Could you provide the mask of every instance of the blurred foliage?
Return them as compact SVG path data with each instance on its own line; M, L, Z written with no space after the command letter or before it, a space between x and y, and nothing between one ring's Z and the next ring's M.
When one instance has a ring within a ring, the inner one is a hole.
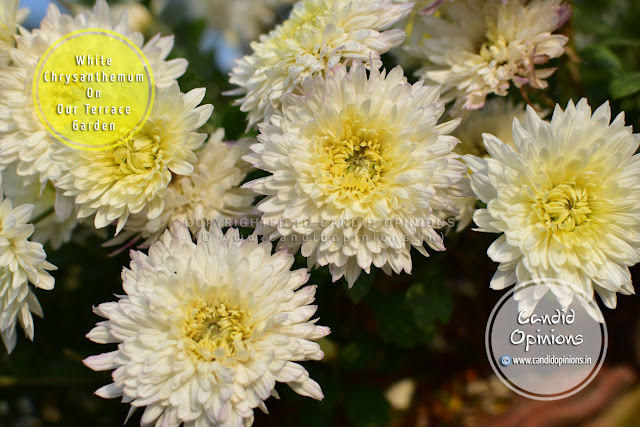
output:
M320 403L297 395L285 386L276 386L283 399L267 401L271 416L256 411L256 425L305 426L354 426L415 425L425 419L433 425L462 425L482 417L488 409L469 396L467 384L491 373L484 350L484 329L490 310L502 294L487 287L495 268L485 254L493 237L466 230L461 233L451 232L445 239L448 251L425 258L414 252L414 273L390 277L379 271L363 275L350 290L344 281L332 285L327 267L312 271L310 283L318 284L317 303L322 324L332 327L332 334L320 342L326 354L325 361L304 363L313 378L322 385L326 398ZM13 355L0 355L0 425L118 426L124 421L129 406L95 397L91 392L110 381L109 373L93 373L80 362L84 357L111 350L83 338L99 318L91 313L90 307L112 299L121 292L120 270L130 262L127 252L111 258L101 244L104 240L86 231L56 253L47 247L51 262L62 268L55 273L56 291L37 293L46 314L46 320L36 320L36 338L34 344L21 337ZM562 29L571 39L568 53L551 64L559 70L550 78L548 91L512 90L510 96L551 110L557 101L563 107L569 99L587 97L593 107L610 99L614 112L627 111L627 122L637 127L640 114L640 4L637 0L575 0L573 19ZM157 17L152 32L175 33L175 47L171 56L188 58L189 69L179 82L184 92L196 87L207 87L206 101L216 107L206 131L223 127L229 140L245 135L245 116L223 92L230 89L227 73L216 66L216 50L202 42L207 35L206 23L173 11ZM611 333L608 362L629 362L634 343L628 337L633 336L639 305L635 297L622 297L617 310L605 312ZM401 378L414 378L418 383L412 405L408 411L393 410L384 395L386 389ZM395 65L396 58L391 53L383 56L387 69ZM296 268L306 267L306 261L298 255ZM128 423L137 426L141 411ZM405 73L413 79L410 68Z

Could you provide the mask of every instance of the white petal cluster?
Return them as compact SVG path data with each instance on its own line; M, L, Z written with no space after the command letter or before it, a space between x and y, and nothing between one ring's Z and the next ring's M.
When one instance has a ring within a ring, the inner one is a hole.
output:
M198 17L205 17L208 26L224 35L226 40L236 44L247 45L258 38L264 30L272 28L277 19L278 8L293 4L298 0L189 0L189 4L192 14Z
M616 292L631 294L633 290L629 268L640 260L640 155L636 154L640 143L640 135L632 133L631 126L625 126L623 112L610 123L612 113L607 102L593 113L585 98L575 106L571 101L564 112L558 105L550 122L543 121L529 106L524 121L514 120L513 131L514 147L489 134L484 134L484 143L491 158L485 159L470 155L462 157L472 171L471 179L474 192L488 207L475 212L474 219L480 231L502 234L487 251L490 258L500 264L491 282L491 288L500 289L530 280L555 279L570 283L591 297L595 289L607 307L614 308L616 304ZM573 293L556 291L562 287L549 286L565 308L572 301ZM546 287L528 294L523 304L532 307L546 291Z
M59 249L62 245L70 240L73 231L78 224L72 199L64 196L57 191L50 182L43 185L38 182L28 182L28 179L17 174L15 163L1 172L2 178L2 189L6 198L10 199L15 205L30 204L34 206L31 217L34 222L35 230L30 240L44 244L50 244L53 249Z
M268 120L271 115L278 114L284 95L297 91L305 78L318 75L322 76L328 70L338 64L353 60L371 61L375 68L381 66L380 55L401 43L405 37L404 30L387 29L410 13L413 3L394 4L391 0L303 0L295 5L288 20L252 45L253 54L245 57L238 61L231 74L230 82L240 87L228 94L245 95L237 101L242 110L249 113L249 126Z
M216 224L209 232L201 232L195 244L187 227L175 221L157 242L150 247L148 255L133 250L130 268L123 271L123 286L126 294L117 301L99 305L94 312L107 319L98 324L87 336L97 343L118 343L118 350L87 358L84 363L94 370L114 370L112 383L95 392L105 398L121 397L134 408L145 407L141 425L183 426L248 426L253 422L253 408L267 409L263 400L276 395L275 382L287 383L296 393L318 399L324 398L320 387L297 361L320 360L324 356L315 340L328 335L329 329L310 320L318 308L312 305L316 286L301 287L310 277L305 269L290 271L295 257L282 251L272 255L272 243L240 239L237 229L230 229L224 236Z
M133 237L145 239L140 247L146 247L155 242L174 219L184 223L194 232L203 226L217 222L221 227L236 226L238 221L249 218L253 208L252 204L256 195L253 191L239 187L252 167L241 158L248 152L248 145L256 140L248 137L235 143L223 142L224 132L221 128L210 136L203 149L196 152L198 159L194 165L193 175L177 177L168 185L164 200L164 209L160 215L153 219L149 218L147 209L130 217L122 233L111 241L110 245L122 243Z
M18 0L3 0L0 4L0 67L9 64L9 50L15 47L15 38L17 31L18 24L26 15L23 10L18 10Z
M437 124L444 111L444 103L439 100L439 87L408 83L401 68L397 67L388 74L372 69L369 79L364 65L356 64L348 72L343 64L329 70L325 79L318 76L303 83L301 95L289 95L283 99L283 116L272 116L271 124L260 124L259 144L250 147L254 153L244 158L257 167L273 174L250 182L245 186L267 196L256 207L263 214L256 232L272 239L281 239L279 246L295 251L299 248L311 267L329 265L334 282L344 275L351 286L363 270L369 273L372 264L388 273L412 272L410 250L412 246L428 257L424 243L435 250L444 250L442 238L435 229L443 226L441 218L458 214L449 196L470 196L465 166L452 151L459 141L449 134L460 120Z
M513 146L512 127L514 117L522 121L525 116L525 110L522 104L516 104L503 98L491 98L482 109L470 111L459 126L453 133L461 142L454 150L460 155L471 154L480 157L488 157L482 138L482 133L489 133L506 143ZM460 215L456 218L458 222L457 229L459 231L465 228L471 223L476 207L476 197L453 198L454 202L460 211Z
M11 352L15 347L17 340L16 326L19 322L29 339L33 339L34 333L34 327L32 313L43 316L42 308L28 283L40 289L51 290L54 286L54 278L48 274L48 270L56 270L55 266L46 261L46 254L41 244L29 241L29 237L34 233L34 226L29 223L34 205L21 205L14 208L9 199L4 199L0 190L0 333L7 351Z
M514 0L507 3L497 0L457 0L441 6L438 16L423 15L415 21L414 36L408 49L415 56L425 61L424 67L417 71L417 75L428 82L442 84L444 88L443 98L447 101L455 100L454 109L477 109L483 106L487 95L493 93L505 97L512 82L517 88L527 84L534 88L547 88L546 80L554 71L553 67L541 69L536 67L562 55L568 39L564 35L550 34L566 22L571 12L570 7L561 0Z
M205 89L195 89L184 95L180 91L176 82L168 88L156 94L153 108L142 129L126 142L118 146L102 151L87 151L66 147L58 150L54 156L56 161L66 165L64 175L55 182L65 196L73 196L78 207L78 218L84 218L95 214L95 228L102 228L117 220L117 233L121 230L130 215L140 213L146 206L149 219L156 219L164 210L164 197L173 175L191 175L194 170L193 164L198 159L193 151L200 147L206 138L206 134L195 132L210 118L213 108L210 104L198 106L205 95Z
M128 30L127 15L122 15L118 21L113 20L107 3L103 0L97 0L93 11L85 11L74 18L60 13L57 7L51 3L39 29L30 32L25 30L18 35L16 48L9 51L13 64L0 70L0 170L18 160L17 174L42 182L58 179L63 173L62 167L51 159L56 143L49 135L45 127L38 118L32 99L31 84L38 62L50 46L65 35L81 29L96 28L112 30L127 37L139 47L145 55L152 69L156 86L163 89L169 86L186 71L187 61L183 59L165 60L173 46L173 36L164 37L156 36L143 45L144 39L140 33L133 33Z

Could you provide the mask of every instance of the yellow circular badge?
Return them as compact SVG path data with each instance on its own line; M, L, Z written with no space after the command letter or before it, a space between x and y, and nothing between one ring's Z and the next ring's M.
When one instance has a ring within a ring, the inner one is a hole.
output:
M85 29L71 33L60 39L50 47L39 61L33 80L32 93L38 116L52 136L67 145L79 149L99 151L114 147L129 140L144 126L153 106L155 87L151 67L141 50L129 39L113 31L102 29Z

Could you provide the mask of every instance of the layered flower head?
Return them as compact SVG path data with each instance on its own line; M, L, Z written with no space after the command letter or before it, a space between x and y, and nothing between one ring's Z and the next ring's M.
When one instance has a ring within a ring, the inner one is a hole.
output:
M427 81L444 85L443 98L447 101L455 100L454 108L481 109L488 94L506 95L512 81L517 88L527 84L534 88L544 88L548 86L544 80L554 72L553 68L540 69L535 66L562 55L568 37L551 33L564 24L570 16L571 8L560 0L514 0L507 3L497 0L456 0L441 7L439 16L424 15L415 22L414 34L428 34L428 37L413 37L409 49L412 54L426 61L425 66L418 71L418 75Z
M224 236L217 225L208 232L200 233L195 244L187 227L176 221L150 249L148 255L133 251L130 268L123 271L124 295L116 302L101 304L94 311L108 320L99 323L88 335L91 340L101 343L120 343L117 350L88 358L84 362L94 370L115 370L112 375L114 382L98 390L97 395L107 398L121 397L134 408L147 406L141 424L200 426L209 425L240 426L252 424L254 408L266 409L263 401L272 395L278 397L274 387L276 382L286 383L299 394L319 399L324 398L320 387L297 361L322 359L324 355L315 340L329 334L329 329L310 321L317 307L309 304L314 300L315 286L301 287L310 277L305 269L289 271L295 259L284 251L271 255L272 243L240 239L236 229L230 229Z
M473 172L471 179L474 192L488 207L475 212L474 219L480 231L503 234L489 247L488 254L492 260L501 263L491 282L491 288L498 289L530 280L558 279L572 284L591 297L595 289L607 307L614 308L616 304L616 291L626 295L634 292L628 268L640 261L640 155L634 154L640 143L640 136L624 125L624 113L618 115L612 123L609 103L600 106L593 114L584 98L576 106L570 101L565 112L557 105L550 122L543 121L529 106L524 122L516 120L513 127L514 148L489 134L483 136L490 159L468 156L462 157ZM549 286L564 307L568 306L574 295L570 292L556 292L559 287ZM541 285L540 289L530 293L524 303L532 307L547 290Z
M321 75L337 64L356 59L366 61L372 60L374 67L381 66L380 55L403 41L406 34L400 29L387 29L408 14L414 3L393 4L391 0L303 0L295 5L288 20L257 42L252 44L253 54L239 60L231 75L230 82L240 87L228 94L245 95L237 101L243 111L249 112L249 126L268 120L271 115L278 114L284 95L297 90L304 79L310 76Z
M513 146L512 127L514 117L522 121L525 116L525 110L522 104L515 105L510 101L503 98L491 98L482 109L470 111L460 125L453 133L461 142L454 151L461 155L470 154L481 157L488 156L482 140L483 133L489 133L506 143ZM471 222L476 208L476 197L455 198L454 202L461 212L457 219L458 223L457 230L465 229Z
M0 331L5 347L9 353L13 350L17 341L17 334L16 327L19 322L30 340L34 337L34 326L31 312L43 316L42 309L35 295L29 286L29 282L37 288L51 290L54 286L54 280L47 271L56 270L55 266L46 261L46 254L41 244L29 241L29 237L34 233L34 226L29 223L34 205L21 205L14 208L9 199L4 199L0 189Z
M356 64L348 72L343 64L327 72L326 80L318 76L303 83L301 95L288 95L283 102L283 116L273 116L270 124L260 124L259 143L251 147L253 153L245 158L256 167L274 174L251 182L245 186L268 196L256 206L263 216L256 231L273 239L281 239L280 246L295 250L301 248L310 265L329 265L334 281L345 275L349 285L353 284L363 268L368 273L372 264L388 273L411 272L410 250L412 246L427 256L423 243L436 250L444 250L442 238L434 229L442 226L441 217L458 214L449 196L469 195L464 177L466 168L452 151L458 140L448 134L458 125L458 120L437 124L445 109L437 87L426 87L421 83L409 84L398 66L387 75L373 68L369 79L364 65Z
M165 60L173 46L173 36L164 37L156 36L143 45L144 39L140 33L133 33L128 30L127 17L124 13L117 22L113 20L107 3L103 0L98 0L93 10L84 12L74 18L61 14L55 5L51 4L39 28L32 31L23 31L18 35L16 48L9 51L13 63L3 70L0 82L0 170L18 160L18 174L44 183L48 180L57 180L63 173L62 168L51 157L58 144L48 133L38 117L31 93L32 81L38 62L50 46L67 34L83 29L94 28L112 30L128 38L140 48L146 57L152 69L156 86L163 89L168 87L186 71L187 61L183 59Z
M95 214L95 228L102 228L117 220L117 233L121 230L130 215L140 212L146 207L149 219L157 218L163 211L166 189L172 179L172 173L178 175L190 175L194 170L193 163L198 159L193 151L200 147L207 135L195 132L210 118L213 108L210 104L198 106L204 97L205 89L195 89L183 95L180 91L176 82L167 89L157 94L150 115L143 128L128 141L116 147L101 151L87 151L64 147L54 154L56 161L64 163L66 172L56 183L65 196L73 196L78 207L78 219Z
M150 220L147 209L130 217L123 232L109 244L121 243L134 236L144 239L142 246L150 246L175 219L184 223L194 232L201 227L217 221L221 227L236 226L235 222L249 217L253 209L252 203L256 196L253 190L238 188L251 168L241 157L248 152L248 145L256 139L247 138L234 143L223 142L224 131L220 129L211 135L203 149L196 153L198 158L192 175L179 177L170 183L165 195L163 212L156 218Z

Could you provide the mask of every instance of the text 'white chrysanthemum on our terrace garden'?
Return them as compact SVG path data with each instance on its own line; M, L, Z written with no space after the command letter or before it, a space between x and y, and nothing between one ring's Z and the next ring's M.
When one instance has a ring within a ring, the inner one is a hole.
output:
M297 362L322 359L324 355L316 341L331 332L311 319L318 307L313 305L316 286L302 287L310 277L306 269L290 271L295 258L283 251L272 254L271 242L258 243L256 239L241 240L237 229L230 229L224 235L217 225L200 233L195 244L188 228L177 220L150 248L148 255L133 250L130 268L123 271L123 287L126 294L117 301L99 305L94 311L108 320L99 323L87 336L97 343L118 343L118 350L85 359L85 364L96 371L113 370L113 382L95 392L105 398L121 397L134 408L145 407L141 425L184 426L247 426L253 423L253 409L258 407L266 412L265 400L278 394L275 389L276 382L285 383L299 394L320 400L324 397L321 388Z
M53 154L59 145L54 138L50 136L44 125L39 119L32 98L32 80L38 63L49 47L64 36L78 30L94 28L110 30L127 37L140 48L151 66L156 86L161 89L165 89L175 82L187 69L187 61L183 59L165 60L173 46L173 36L160 37L158 34L145 44L142 34L129 32L126 13L122 15L117 21L113 19L108 4L103 0L97 0L93 11L86 11L75 17L62 14L52 2L39 28L30 31L24 30L17 37L17 46L8 52L12 59L12 63L0 71L0 170L17 161L17 172L31 181L38 180L44 184L47 180L55 181L65 172L64 167L52 159Z
M590 298L596 290L608 308L616 307L616 293L629 294L634 293L629 268L640 260L640 155L635 154L640 144L640 135L632 133L632 126L625 126L623 112L612 123L609 103L602 104L593 114L585 98L576 105L570 102L564 111L557 105L550 123L541 119L529 106L524 121L515 120L513 126L514 148L490 134L484 134L484 144L491 157L487 159L469 155L462 157L472 171L471 180L474 193L488 208L475 211L474 220L480 231L502 234L488 249L488 256L500 264L491 282L492 289L500 289L531 280L558 279L577 287ZM574 293L557 286L549 286L564 307L571 303ZM547 290L538 287L527 294L525 304L532 308Z
M458 125L459 120L437 124L444 111L444 103L439 100L439 87L408 83L400 66L388 73L373 69L368 77L364 65L356 64L348 70L342 63L327 72L326 79L318 76L304 81L300 95L290 94L283 99L283 116L272 116L271 124L260 124L259 144L251 146L253 153L244 158L253 165L273 174L244 185L266 196L256 207L262 215L256 233L280 240L278 247L301 252L308 260L309 266L329 266L334 282L344 275L351 286L363 270L369 273L372 264L388 273L412 272L411 247L428 257L424 243L435 250L444 250L442 236L435 230L444 226L442 219L459 214L450 197L471 195L464 165L453 151L459 140L448 134Z

